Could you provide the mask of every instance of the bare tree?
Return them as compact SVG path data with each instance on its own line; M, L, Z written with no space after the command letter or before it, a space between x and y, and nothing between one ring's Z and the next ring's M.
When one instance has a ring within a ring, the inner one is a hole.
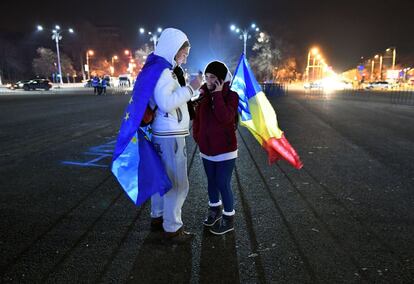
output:
M57 72L57 55L50 49L42 47L36 49L39 57L35 58L32 65L34 73L38 76L46 77L50 77L52 74ZM61 58L62 76L68 74L72 77L75 72L72 63L71 59L66 55L62 53Z
M274 81L281 82L285 82L289 83L296 80L300 79L300 75L301 75L297 70L297 63L295 58L294 57L290 57L286 59L279 65L279 66L275 68L273 73L274 77Z
M145 62L147 57L152 51L148 44L144 44L143 46L134 52L135 58L139 65L143 65Z
M252 66L259 81L269 81L273 79L273 71L275 67L279 64L282 56L280 48L274 47L271 40L270 35L264 32L261 32L258 37L256 42L253 47L255 54L250 60Z

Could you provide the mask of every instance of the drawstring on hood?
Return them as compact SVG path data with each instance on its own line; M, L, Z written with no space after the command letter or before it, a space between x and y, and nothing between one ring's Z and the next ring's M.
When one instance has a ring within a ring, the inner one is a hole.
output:
M173 28L167 28L162 31L155 49L154 54L162 57L165 59L175 67L177 64L174 58L177 53L181 47L188 39L185 33L180 30Z

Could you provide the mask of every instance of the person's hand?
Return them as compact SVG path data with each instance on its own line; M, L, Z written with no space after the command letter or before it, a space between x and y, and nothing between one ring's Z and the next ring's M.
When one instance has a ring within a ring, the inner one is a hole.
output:
M193 78L190 82L190 86L194 89L192 90L197 90L201 87L202 83L202 76L198 75L197 76Z
M222 81L218 79L215 82L215 86L216 86L215 90L212 92L218 92L223 90L224 81Z

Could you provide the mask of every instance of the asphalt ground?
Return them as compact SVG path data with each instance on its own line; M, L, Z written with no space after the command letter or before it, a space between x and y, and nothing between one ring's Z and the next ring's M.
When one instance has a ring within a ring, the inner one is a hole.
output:
M207 209L206 179L197 148L191 136L187 140L190 191L183 209L183 218L186 228L195 234L194 241L184 245L166 245L161 243L159 234L149 232L149 202L137 208L122 191L108 168L114 141L129 97L122 92L111 92L106 96L93 96L89 89L70 93L0 96L0 254L1 282L6 283L220 283L413 283L414 279L414 144L414 107L403 100L384 99L384 94L357 95L292 92L282 97L268 97L278 114L279 125L304 162L304 169L297 171L283 161L269 167L264 152L247 130L240 126L238 130L239 155L232 181L236 210L235 232L222 236L214 236L201 226Z

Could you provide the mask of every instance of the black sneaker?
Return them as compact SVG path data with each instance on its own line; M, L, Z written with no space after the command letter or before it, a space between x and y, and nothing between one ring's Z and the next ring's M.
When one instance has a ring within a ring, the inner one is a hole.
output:
M163 226L163 217L161 216L162 217L152 218L151 219L151 231L154 232L162 232L164 231Z
M206 218L203 223L205 225L203 226L209 227L213 226L218 221L222 218L222 208L221 206L217 206L213 207L210 206L208 212L208 214Z
M229 232L234 230L234 216L229 216L223 215L223 216L220 221L215 224L210 230L210 232L216 235L222 235Z

